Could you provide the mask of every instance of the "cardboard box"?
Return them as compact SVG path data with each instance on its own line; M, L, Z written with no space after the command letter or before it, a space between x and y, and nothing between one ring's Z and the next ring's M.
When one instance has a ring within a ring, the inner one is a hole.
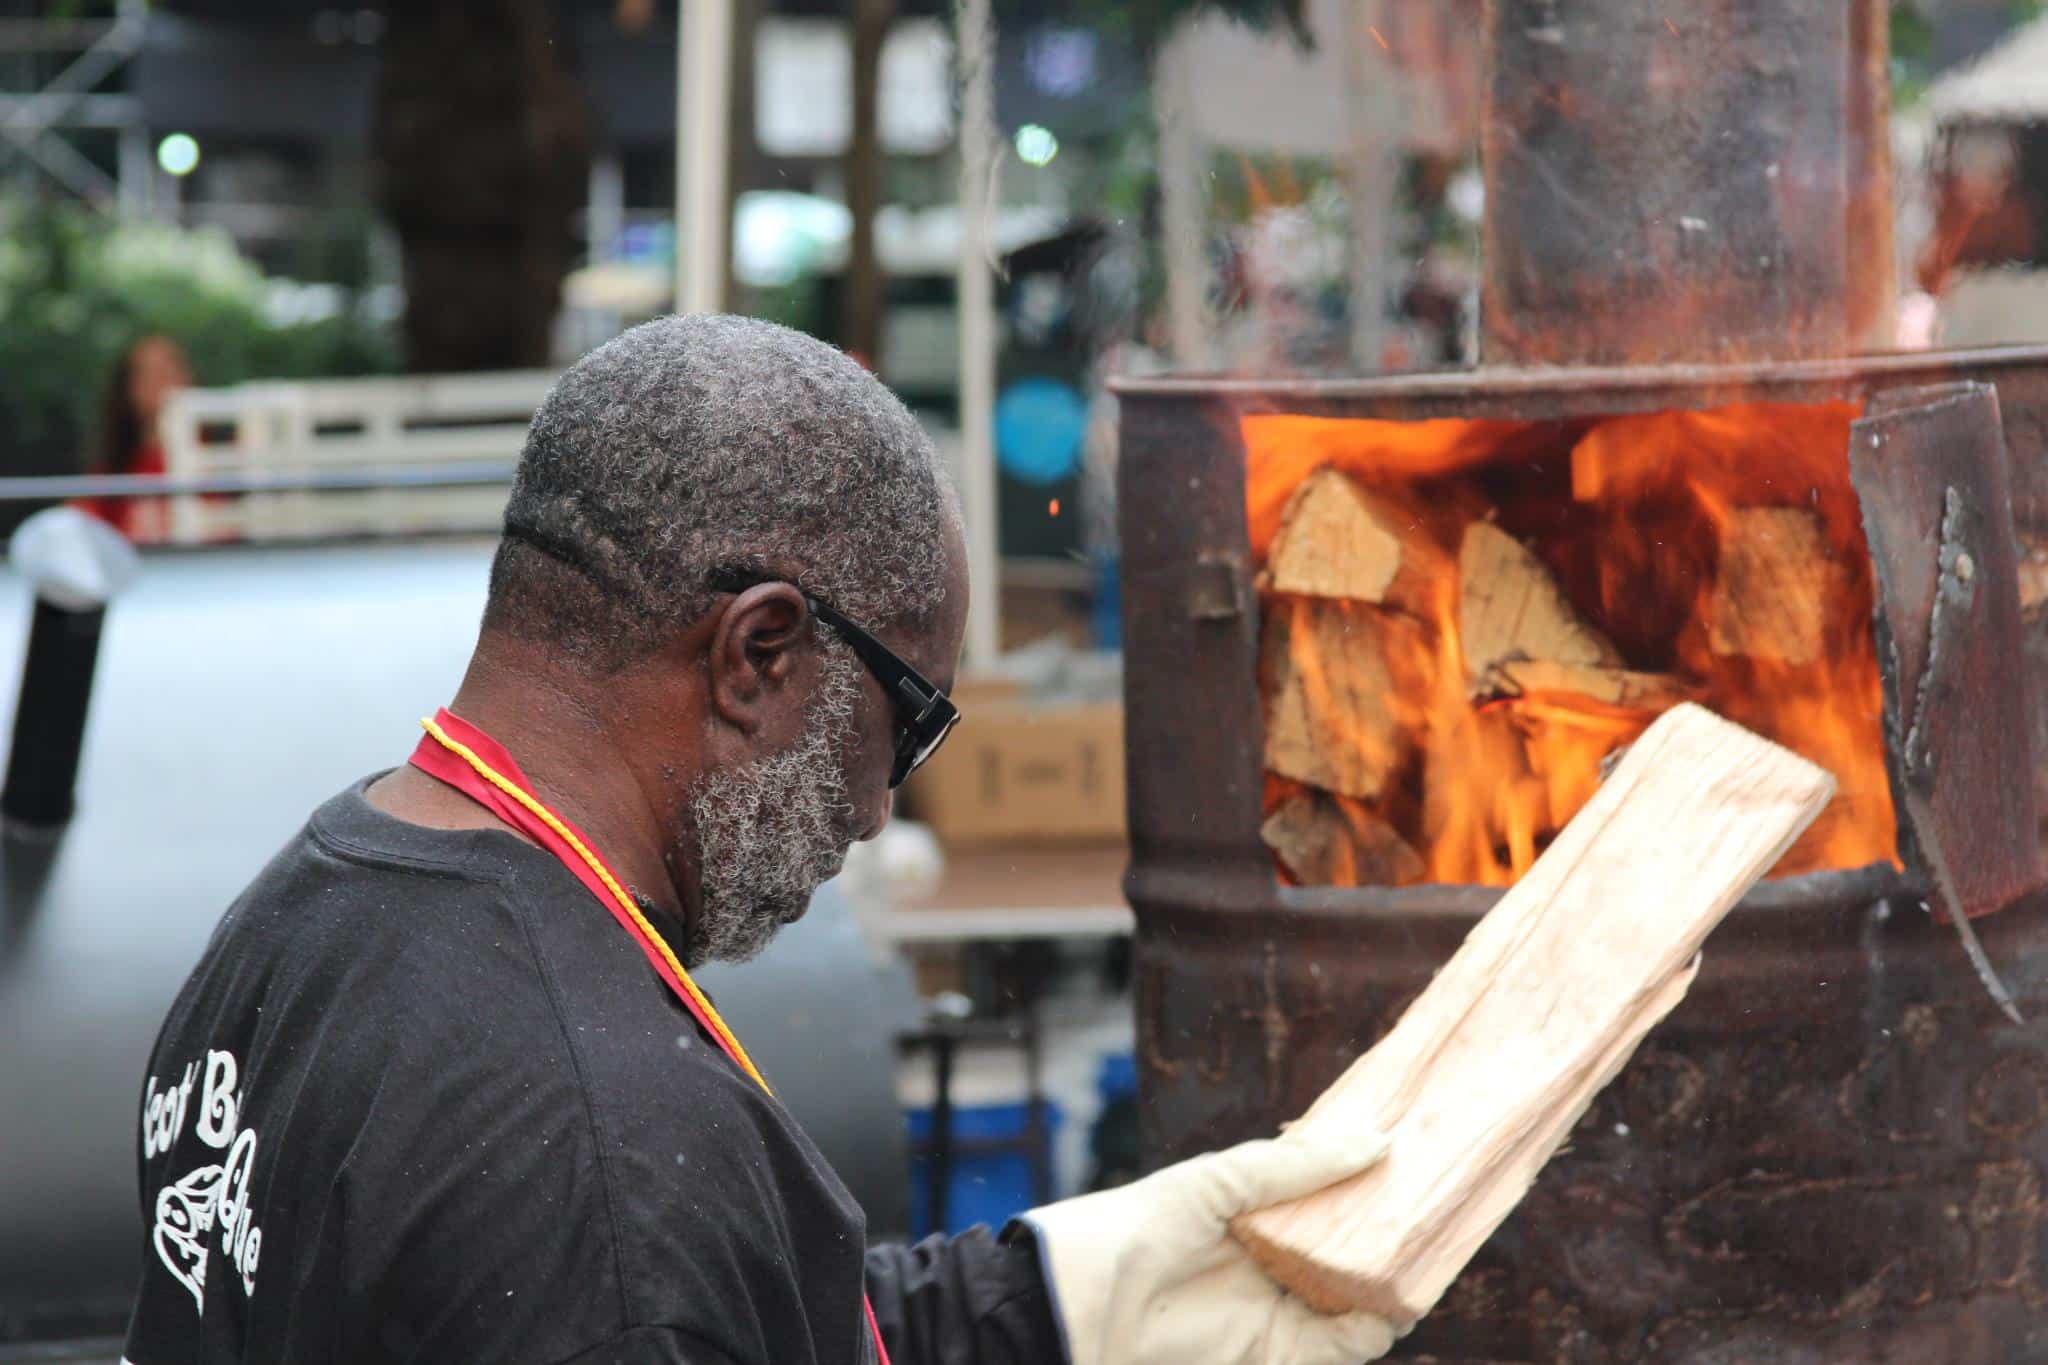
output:
M958 944L941 947L922 946L909 954L915 988L920 999L928 1001L939 995L949 993L966 994L969 986L968 976Z
M929 824L948 850L1011 843L1113 841L1125 834L1125 792L1122 706L1116 704L1036 705L1027 702L982 700L970 708L963 702L963 720L938 754L906 785L910 813Z
M965 715L979 716L987 709L1024 702L1027 690L1021 680L1002 676L981 673L964 675L958 678L948 695Z

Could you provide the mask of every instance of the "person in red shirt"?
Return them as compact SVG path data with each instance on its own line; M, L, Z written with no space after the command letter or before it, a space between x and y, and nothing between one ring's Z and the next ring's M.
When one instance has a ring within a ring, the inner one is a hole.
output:
M153 333L140 336L121 356L109 381L90 471L96 474L161 475L168 471L158 427L159 418L171 395L192 384L192 372L184 349L170 336ZM82 509L113 526L132 541L147 543L165 539L169 530L169 501L162 498L96 498L83 501Z

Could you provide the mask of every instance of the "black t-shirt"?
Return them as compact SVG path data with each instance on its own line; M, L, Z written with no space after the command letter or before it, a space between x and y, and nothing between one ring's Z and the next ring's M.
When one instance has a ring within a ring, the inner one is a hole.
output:
M211 1362L742 1362L746 1365L855 1365L873 1358L860 1299L866 1281L896 1365L1059 1360L1056 1332L1029 1236L970 1235L865 1253L861 1210L792 1117L723 1056L602 907L554 857L503 832L427 830L377 811L358 785L325 804L228 911L167 1019L150 1060L140 1119L145 1269L124 1354L135 1365Z

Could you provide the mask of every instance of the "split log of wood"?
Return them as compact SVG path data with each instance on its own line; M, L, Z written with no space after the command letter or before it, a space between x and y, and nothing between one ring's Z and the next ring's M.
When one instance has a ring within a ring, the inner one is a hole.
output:
M1333 886L1402 885L1422 880L1425 868L1419 856L1390 825L1369 812L1321 793L1299 792L1285 799L1261 824L1261 838L1300 884Z
M1846 569L1831 558L1819 520L1808 509L1793 507L1737 508L1721 528L1719 567L1707 610L1710 649L1717 655L1746 657L1798 665L1811 663L1822 655L1828 614L1844 600L1847 592Z
M1629 750L1610 779L1491 911L1385 1038L1326 1090L1297 1126L1309 1130L1382 1130L1392 1137L1388 1158L1356 1179L1235 1220L1233 1233L1279 1283L1326 1311L1370 1310L1405 1328L1429 1310L1481 1244L1512 1210L1602 1086L1615 1075L1647 1031L1682 999L1707 934L1829 801L1834 781L1814 765L1692 704L1667 711Z
M1424 628L1410 618L1364 606L1308 598L1272 603L1262 646L1262 691L1267 700L1265 762L1267 770L1311 786L1369 802L1381 797L1412 745L1402 709L1424 694L1416 668L1425 656Z
M1534 824L1544 812L1539 783L1530 768L1526 733L1506 707L1474 709L1461 722L1427 728L1422 741L1419 846L1427 850L1434 880L1481 883L1504 850L1512 860L1518 855L1511 846L1520 832L1530 840L1528 859L1534 860ZM1530 828L1517 832L1513 827L1518 820L1530 821Z
M1505 695L1551 694L1578 697L1618 708L1661 711L1690 698L1691 691L1683 680L1676 676L1594 666L1562 664L1547 660L1515 660L1498 665L1494 674Z
M2018 570L2020 604L2023 615L2032 617L2044 603L2048 603L2048 538L2028 531L2021 531L2016 534L2020 550Z
M1417 519L1335 469L1324 467L1306 477L1288 500L1259 585L1265 591L1394 605L1419 613L1426 609L1429 588L1447 567L1447 560Z
M1619 669L1624 662L1613 644L1579 617L1542 561L1515 538L1491 523L1474 522L1465 529L1459 556L1460 592L1459 625L1468 678L1476 694L1498 690L1495 669L1516 660L1538 660L1554 664Z

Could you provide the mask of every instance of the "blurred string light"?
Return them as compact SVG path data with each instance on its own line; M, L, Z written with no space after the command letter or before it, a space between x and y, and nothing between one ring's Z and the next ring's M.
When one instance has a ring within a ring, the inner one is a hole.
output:
M164 137L158 145L156 153L157 162L163 171L175 177L182 177L191 173L200 162L200 146L193 137L184 133L173 133Z
M1480 222L1484 210L1485 188L1481 173L1475 168L1467 166L1453 175L1446 188L1446 200L1454 215L1464 223L1475 225Z
M1025 67L1033 86L1041 93L1059 98L1070 98L1080 95L1096 81L1098 42L1094 34L1084 29L1046 28L1031 35L1026 42Z
M1058 153L1059 145L1055 135L1044 126L1033 123L1020 126L1015 136L1015 147L1018 157L1027 164L1040 168L1050 163Z
M790 284L837 252L843 252L852 229L851 213L842 205L819 197L786 191L750 191L739 195L735 203L734 270L742 284L770 287Z

